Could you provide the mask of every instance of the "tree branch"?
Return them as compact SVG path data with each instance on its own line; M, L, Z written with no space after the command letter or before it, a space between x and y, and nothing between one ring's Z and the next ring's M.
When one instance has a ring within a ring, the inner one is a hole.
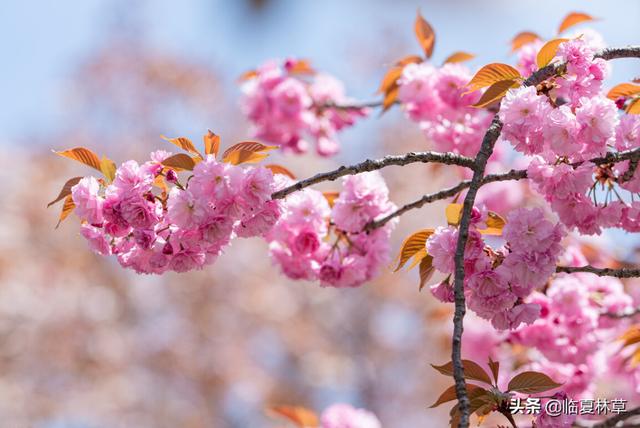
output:
M607 60L617 59L624 58L640 58L640 46L636 45L628 45L630 46L621 47L605 48L599 53L594 56L597 58L601 58Z
M615 319L620 319L633 317L640 314L640 307L637 307L632 309L625 311L617 313L611 312L605 312L600 315L604 316Z
M631 425L618 425L618 423L622 422L632 417L640 415L640 407L637 407L619 414L604 420L592 425L584 425L581 423L575 423L574 426L578 427L601 428L612 428L616 427L625 428L632 428L633 426L637 426L637 424Z
M609 276L619 278L629 278L640 277L640 269L624 268L617 269L607 268L597 268L590 265L577 267L563 266L556 266L556 272L561 273L591 273L600 276Z
M467 157L451 153L427 152L410 152L403 155L390 155L380 159L374 160L368 159L360 163L349 166L342 166L335 170L318 174L309 178L300 181L286 188L272 194L272 199L281 199L294 192L318 183L326 181L333 181L341 177L348 175L352 175L364 172L378 170L392 165L401 166L413 163L439 163L449 165L455 165L469 168L473 168L474 164L474 160Z
M469 428L469 400L467 395L462 362L461 351L463 328L463 321L466 310L464 291L464 252L468 236L472 210L477 192L482 184L484 173L488 159L491 155L502 128L502 124L496 114L483 139L475 164L474 173L466 196L464 201L458 233L457 247L455 252L454 299L455 304L454 317L454 328L452 342L452 359L456 393L459 403L460 417L459 428Z

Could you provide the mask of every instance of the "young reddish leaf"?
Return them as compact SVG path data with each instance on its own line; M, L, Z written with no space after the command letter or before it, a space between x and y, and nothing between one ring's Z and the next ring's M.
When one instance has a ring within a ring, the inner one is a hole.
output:
M409 266L408 265L407 270L411 270L419 264L423 259L425 257L429 254L427 252L426 245L425 247L421 249L416 253L413 256L413 260Z
M452 385L452 386L446 389L439 397L434 404L431 405L430 408L434 408L444 403L458 399L457 398L455 386L456 385ZM482 388L476 385L467 383L466 386L467 394L469 394L473 391L477 389L482 389L480 390L487 391Z
M558 34L562 33L569 28L578 24L596 20L593 17L584 13L574 12L568 14L563 20L560 25L558 29Z
M487 384L492 385L491 379L485 370L481 366L474 362L470 360L462 360L464 371L464 375L465 379L469 379L478 381L483 382ZM432 364L432 367L444 375L449 376L453 375L453 362L449 362L441 366L437 366Z
M488 364L493 376L494 380L497 385L499 372L500 363L496 361L493 361L491 357L490 356L489 359Z
M409 55L397 61L396 61L395 65L398 66L403 67L406 65L413 63L419 63L423 62L423 58L417 55Z
M427 255L421 259L419 270L420 276L419 292L421 291L425 285L426 285L433 275L436 269L432 266L433 258L431 255Z
M399 86L396 84L394 84L385 95L383 101L383 109L381 113L381 114L387 111L396 101L399 91Z
M383 79L378 90L379 93L385 94L392 88L397 86L397 81L402 74L403 66L396 66L388 70Z
M636 83L640 84L640 77L639 77L632 79L633 84L634 83Z
M506 224L506 220L498 214L490 210L487 215L488 215L486 222L487 228L478 230L481 234L486 235L500 236L504 227Z
M82 178L83 177L75 177L70 179L66 182L56 198L47 205L47 208L63 199L69 195L71 194L71 188L77 184Z
M192 154L194 154L202 158L202 156L196 148L189 138L183 137L172 138L168 138L162 135L161 134L161 138Z
M74 209L75 207L75 203L74 203L71 195L68 195L65 199L62 208L61 213L60 213L58 222L55 228L57 229L61 223L61 222L65 220Z
M339 196L339 192L331 191L326 191L322 193L331 208L333 208L335 201Z
M195 163L193 159L186 154L182 153L178 153L167 158L161 162L165 166L180 170L191 170L195 167Z
M270 165L265 165L265 167L271 170L273 174L281 174L290 177L290 178L295 180L296 178L294 174L286 168L280 165L272 164L268 164Z
M506 94L509 89L518 87L520 85L514 78L509 80L504 80L497 82L493 84L486 90L478 101L472 107L480 108L484 107L494 102L501 100Z
M467 84L468 92L471 92L491 85L499 81L517 79L521 78L520 73L513 67L507 64L497 63L491 63L481 68Z
M445 210L446 219L449 225L457 226L459 224L462 212L463 204L456 203L452 203L447 206Z
M269 151L277 148L277 146L269 146L256 142L247 141L245 142L238 143L228 148L223 154L223 161L234 165L238 165L244 163L258 163L269 155L263 152Z
M476 388L468 393L469 403L469 413L472 414L486 405L490 403L495 403L495 398L490 392L482 388ZM459 404L457 404L450 410L450 416L451 418L450 423L452 428L458 428L460 416L459 408Z
M640 342L640 325L633 325L618 339L623 341L623 348Z
M308 60L301 59L294 62L292 66L288 68L289 74L315 74L315 70L311 66Z
M216 134L209 130L208 130L207 134L203 137L205 149L205 155L211 154L217 157L220 147L220 137Z
M254 78L258 76L258 74L256 70L249 70L243 73L238 77L238 81L241 82L249 80Z
M402 244L400 252L397 258L398 260L398 264L394 271L397 271L403 267L409 259L421 250L425 248L427 239L434 233L434 229L424 229L410 235L410 236L406 238Z
M271 412L288 420L293 423L298 427L303 428L317 428L319 425L319 420L315 412L306 408L299 406L274 406L267 409Z
M526 394L533 394L543 392L560 387L562 384L554 382L550 377L543 373L532 371L526 371L517 375L510 380L508 386L508 391L514 391Z
M625 111L629 114L640 114L640 98L637 98L631 102Z
M104 156L103 157L100 162L100 167L103 174L107 179L110 184L115 178L117 168L115 162L108 158Z
M536 59L536 63L539 68L542 68L549 64L556 55L558 48L560 44L569 40L565 38L558 38L549 41L545 43L540 50L537 55Z
M613 86L608 93L606 97L614 101L621 97L628 97L636 94L640 94L640 85L637 85L629 83L624 83Z
M534 41L542 39L535 33L526 31L518 33L512 40L511 43L512 53L519 49L523 46L529 43L536 42Z
M160 189L165 193L169 190L168 189L165 181L163 176L161 175L157 175L154 180L153 185L154 186Z
M476 56L473 54L461 51L459 51L452 54L444 60L443 64L464 62L472 59Z
M414 27L416 36L418 41L420 45L423 49L427 58L430 58L432 55L435 43L435 33L433 29L429 23L422 17L419 11L418 11Z
M98 156L92 151L84 147L78 147L54 153L64 157L75 160L91 167L97 170L102 172L100 160Z

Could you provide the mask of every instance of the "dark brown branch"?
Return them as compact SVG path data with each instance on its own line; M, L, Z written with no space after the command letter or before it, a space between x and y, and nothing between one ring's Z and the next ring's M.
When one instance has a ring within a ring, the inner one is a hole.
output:
M490 126L485 134L478 154L476 158L474 172L467 194L464 200L455 254L454 297L455 308L454 313L454 328L452 342L453 377L455 381L456 393L459 403L460 417L459 428L469 428L469 399L467 395L461 354L463 327L463 321L466 310L464 291L464 252L468 236L472 210L477 192L482 184L487 161L493 152L494 146L501 132L502 125L496 113Z
M616 312L605 312L600 315L604 316L615 319L621 319L633 317L637 315L640 315L640 307L638 307L625 311L614 313Z
M588 265L577 267L561 266L557 266L556 272L561 273L591 273L600 276L608 276L620 278L629 278L640 277L640 269L624 268L617 269L607 268L598 268Z
M640 415L640 406L611 417L602 421L596 423L592 425L585 425L580 422L574 424L575 427L603 428L612 428L616 427L625 428L631 428L638 425L637 424L627 425L617 425L621 422L625 421L630 418Z
M378 170L392 165L401 166L413 163L439 163L449 165L454 165L473 168L474 164L473 159L451 153L427 152L410 152L403 155L391 155L380 159L374 160L369 159L357 164L349 166L342 166L335 170L329 172L321 173L306 179L300 181L286 188L272 194L272 199L280 199L294 192L318 183L326 181L333 181L341 177L348 175L352 175L364 172Z
M640 46L634 45L630 45L625 47L619 47L609 48L603 49L600 53L596 54L596 58L601 58L607 60L617 59L624 58L640 58Z
M359 110L365 108L373 108L380 107L384 104L382 100L375 100L377 101L363 102L355 102L352 104L347 104L327 103L316 105L317 108L321 110L327 109L346 110Z

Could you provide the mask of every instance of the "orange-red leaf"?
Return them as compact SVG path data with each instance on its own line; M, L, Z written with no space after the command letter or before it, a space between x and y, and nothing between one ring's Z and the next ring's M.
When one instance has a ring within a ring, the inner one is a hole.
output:
M303 428L317 428L319 425L319 421L317 415L312 410L299 406L274 406L267 409L271 412L288 420L293 423L298 427Z
M193 170L195 166L195 161L189 155L182 153L178 153L167 158L161 162L165 166L173 168L180 170Z
M75 203L74 203L71 195L69 195L65 198L64 202L59 218L58 222L56 226L56 230L58 228L62 221L64 221L74 209L75 207Z
M506 224L506 220L498 214L492 211L488 211L487 218L486 222L487 228L478 230L481 234L486 235L500 236L504 227Z
M627 108L626 112L629 114L640 114L640 98L637 98L631 102Z
M512 40L511 43L512 52L513 52L519 49L523 46L529 43L536 42L534 41L542 39L535 33L526 31L518 33Z
M385 95L383 101L383 108L382 113L386 112L392 105L396 102L399 91L399 86L396 84L394 84Z
M557 388L563 384L554 382L550 377L543 373L532 371L526 371L517 375L510 380L508 386L508 391L514 391L526 394L533 394L542 392Z
M519 86L519 82L513 79L499 81L493 84L483 93L481 97L472 107L482 108L494 102L498 101L505 96L508 90Z
M455 203L450 203L445 209L445 213L448 224L456 226L459 224L460 220L462 214L463 204Z
M420 45L424 51L427 58L429 58L432 56L435 44L435 33L433 29L429 23L422 17L419 11L418 11L414 27L416 36L418 41Z
M82 178L83 177L75 177L70 179L66 182L56 198L47 205L47 208L63 199L69 195L71 194L71 188L77 184Z
M640 85L636 85L631 83L623 83L617 85L610 89L607 95L608 98L614 101L621 97L628 97L636 94L640 94Z
M443 64L451 63L455 63L464 62L472 59L476 56L473 54L461 51L459 51L452 54L444 60Z
M403 267L409 259L421 250L425 248L427 239L434 233L434 229L424 229L410 235L410 236L406 238L402 244L398 257L398 264L394 271L397 271Z
M108 158L104 156L103 157L100 162L101 171L106 178L107 178L108 182L112 182L115 178L117 168L115 162Z
M239 82L241 82L249 80L254 78L257 77L258 74L256 70L248 70L240 75L238 79Z
M497 385L498 380L500 363L496 361L494 361L490 356L489 359L488 364L492 373L494 380Z
M486 371L482 367L476 363L470 360L462 360L462 364L464 369L464 375L465 379L476 380L491 385L492 383L490 378ZM441 366L437 366L432 364L432 367L442 374L449 376L453 375L453 362L449 362Z
M87 148L83 147L78 147L54 153L64 157L75 160L91 167L101 172L101 163L99 158L94 152Z
M423 62L423 58L417 55L409 55L397 61L396 61L395 65L398 66L403 67L406 65L413 63L419 63Z
M219 151L220 145L220 137L214 133L210 130L208 130L207 134L203 137L204 141L205 149L205 154L211 154L217 157Z
M569 28L578 24L595 20L596 19L587 14L578 12L574 12L568 14L563 20L560 25L558 29L558 34L562 33Z
M433 260L432 256L427 254L420 262L419 272L420 276L420 280L419 289L420 291L426 285L433 275L435 271L435 269L432 264Z
M379 93L385 94L392 88L397 85L397 81L402 74L403 66L396 66L389 69L383 78L381 82L380 86L378 90Z
M201 158L203 157L196 148L189 138L183 137L172 138L168 138L162 135L161 134L161 138L165 140L190 153L197 155Z
M483 67L478 71L467 85L469 92L489 86L499 81L518 79L521 77L519 72L513 67L507 64L499 63L491 63Z
M295 175L289 170L286 168L280 165L274 164L268 164L270 165L265 165L265 167L271 170L273 174L281 174L289 177L292 179L296 179Z
M558 48L560 44L569 40L565 38L559 38L548 41L541 48L537 55L536 59L537 67L542 68L549 64L556 55Z
M315 70L311 66L309 60L302 59L294 62L292 66L287 71L291 74L314 74Z
M228 148L223 154L223 161L234 165L238 165L244 163L256 163L262 160L268 156L265 152L278 148L275 146L269 146L256 142L247 141L236 144Z
M339 196L339 192L333 191L326 191L322 193L331 208L335 205L335 201Z

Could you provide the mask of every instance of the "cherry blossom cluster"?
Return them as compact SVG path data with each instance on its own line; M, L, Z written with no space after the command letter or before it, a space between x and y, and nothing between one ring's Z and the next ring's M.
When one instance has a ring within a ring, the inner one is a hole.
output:
M545 219L544 212L540 209L517 209L510 213L503 231L503 236L506 242L502 248L495 250L485 244L480 231L485 226L486 214L475 208L464 257L465 271L465 295L469 308L482 318L489 320L497 330L514 329L521 324L531 324L540 316L541 306L534 302L530 303L523 301L535 290L541 288L555 271L556 263L561 251L560 242L564 235L564 228ZM433 258L433 266L442 273L449 275L454 273L454 257L458 236L458 230L450 226L438 228L427 241L427 251ZM448 279L430 288L432 292L440 301L453 302L453 288Z
M169 156L168 152L158 151L151 154L151 160L141 165L132 160L123 163L117 170L113 182L109 184L90 176L82 179L71 189L75 212L82 220L81 233L89 242L92 249L102 255L115 255L122 266L143 273L183 272L200 268L213 262L232 238L256 236L266 233L280 216L279 202L271 200L271 193L276 189L272 171L263 167L244 167L218 162L211 154L197 164L186 183L181 185L176 170L163 166L161 162ZM162 183L160 187L171 185L171 190L161 192L158 179Z
M542 355L532 363L533 370L541 370L557 381L564 383L563 388L572 398L589 397L595 393L595 381L598 376L605 374L610 370L611 349L602 348L602 344L614 341L624 327L624 323L604 315L621 313L631 308L634 300L625 292L623 285L618 279L602 277L587 273L559 274L550 283L545 293L535 292L525 299L528 303L537 305L541 308L539 317L533 324L520 327L511 333L509 338L511 342L536 349ZM570 247L565 256L567 265L584 265L588 262L576 247Z
M468 68L460 64L447 64L438 68L427 62L406 64L398 81L399 87L398 98L409 117L420 124L421 129L438 150L472 156L477 154L483 136L491 121L491 114L484 110L471 107L481 96L480 90L467 93L466 86L472 76Z
M607 72L606 61L595 57L594 45L581 37L560 44L557 53L557 60L566 64L566 72L544 87L522 87L510 90L501 103L499 115L503 125L501 138L523 154L533 156L527 171L535 189L544 196L564 224L585 234L598 234L605 227L621 227L629 231L639 231L638 218L640 205L631 198L622 196L621 188L633 194L640 190L640 178L621 179L629 167L629 162L594 165L587 160L606 155L611 148L621 151L640 147L640 118L636 115L618 114L623 104L607 99L602 91L602 82ZM526 54L521 59L521 68L527 68Z
M325 74L316 74L306 67L303 74L297 71L303 62L289 59L282 64L272 61L266 63L257 69L250 78L244 81L241 88L243 93L242 105L245 113L253 126L253 133L256 138L281 146L284 150L296 153L305 153L309 147L309 140L314 141L317 153L323 156L334 155L339 149L337 134L341 129L353 125L358 118L367 115L365 108L341 108L339 104L348 104L350 100L346 97L342 83L332 76ZM306 79L301 75L310 75Z
M270 254L281 267L284 274L293 279L318 280L323 286L346 287L355 287L373 278L387 262L390 249L390 235L394 225L393 220L382 227L368 232L364 229L368 223L388 214L395 209L395 205L389 201L387 186L380 174L376 171L350 176L344 179L343 188L331 207L325 196L321 192L308 188L288 196L283 207L283 214L267 236L270 243Z
M381 424L377 417L372 413L364 409L358 409L346 404L334 404L323 411L320 418L321 420L321 424L320 428L381 428Z

